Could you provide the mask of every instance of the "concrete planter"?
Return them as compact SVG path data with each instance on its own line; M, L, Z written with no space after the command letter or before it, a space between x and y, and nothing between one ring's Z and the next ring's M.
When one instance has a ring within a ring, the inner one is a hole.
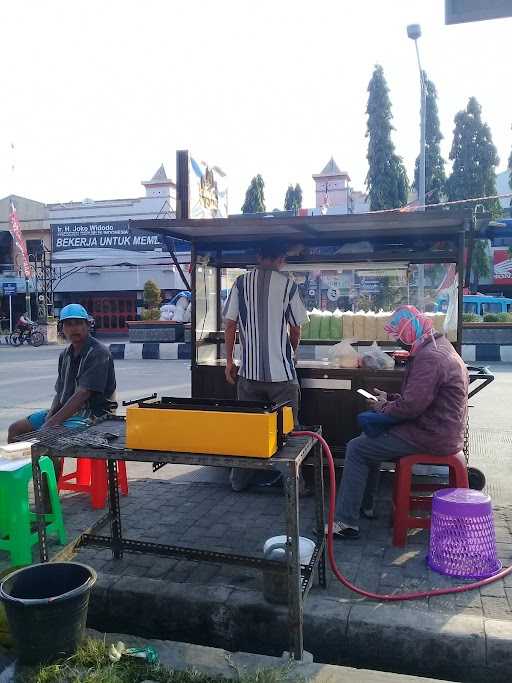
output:
M185 339L185 324L171 321L128 321L127 323L129 334L129 342L144 343L150 342L157 343L166 343L183 342Z
M462 353L463 357L466 362L512 362L512 323L464 323L463 327L462 342L463 340Z
M37 325L44 336L46 344L55 344L60 343L57 330L57 321L49 321L49 322Z

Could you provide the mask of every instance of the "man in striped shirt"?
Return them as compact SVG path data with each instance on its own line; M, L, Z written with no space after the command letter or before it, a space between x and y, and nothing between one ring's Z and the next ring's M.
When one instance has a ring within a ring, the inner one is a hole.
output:
M294 419L297 424L299 389L295 367L294 358L300 339L300 327L308 317L300 297L297 285L291 277L279 272L285 263L286 247L282 242L268 241L261 246L258 267L238 277L232 288L224 310L226 355L226 379L231 384L235 384L238 372L237 395L239 400L261 400L277 402L289 401L293 407ZM232 469L230 477L233 490L240 491L248 487L255 471ZM234 365L233 356L237 325L241 350L241 361L239 369Z

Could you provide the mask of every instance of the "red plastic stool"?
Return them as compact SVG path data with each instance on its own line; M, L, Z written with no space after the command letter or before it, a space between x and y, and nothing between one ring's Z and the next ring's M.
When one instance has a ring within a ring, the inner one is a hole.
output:
M93 509L103 509L106 504L108 492L107 465L106 460L83 458L78 458L76 470L65 475L61 474L59 478L58 487L59 491L65 490L70 491L90 493L91 497L91 504ZM128 485L125 461L117 461L119 485L122 495L128 495Z
M405 547L408 529L415 528L430 529L430 517L418 517L411 514L414 509L418 509L431 511L432 505L432 495L413 495L418 492L426 492L432 494L439 489L448 488L469 488L467 469L464 454L461 452L455 455L445 456L427 455L423 454L407 456L399 459L396 464L393 499L394 514L393 533L393 546ZM412 482L412 467L418 464L447 466L449 470L449 484L417 484Z

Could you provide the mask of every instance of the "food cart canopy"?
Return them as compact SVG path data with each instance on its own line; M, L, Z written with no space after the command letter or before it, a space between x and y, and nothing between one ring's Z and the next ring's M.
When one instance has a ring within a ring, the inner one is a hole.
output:
M368 239L381 236L402 235L451 235L462 232L471 222L471 212L400 212L369 213L352 215L300 216L285 217L262 214L261 218L250 218L243 215L230 217L226 219L155 219L131 220L130 225L135 228L149 230L191 242L212 243L224 243L232 241L260 241L278 237L288 241L301 242L310 240L319 241L325 240Z

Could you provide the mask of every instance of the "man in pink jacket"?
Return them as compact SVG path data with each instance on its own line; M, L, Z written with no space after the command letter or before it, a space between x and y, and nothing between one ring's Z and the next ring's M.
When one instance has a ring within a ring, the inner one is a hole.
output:
M447 338L434 331L431 320L412 306L400 306L394 313L385 329L399 344L411 352L400 395L388 395L383 391L375 389L378 401L372 405L372 409L393 419L396 423L380 436L372 438L364 434L348 442L341 485L337 500L334 533L339 538L351 539L359 537L359 518L364 496L371 499L374 492L367 489L368 481L377 483L377 477L372 476L383 461L393 461L410 454L425 453L439 455L449 455L462 451L467 414L468 374L464 363Z

